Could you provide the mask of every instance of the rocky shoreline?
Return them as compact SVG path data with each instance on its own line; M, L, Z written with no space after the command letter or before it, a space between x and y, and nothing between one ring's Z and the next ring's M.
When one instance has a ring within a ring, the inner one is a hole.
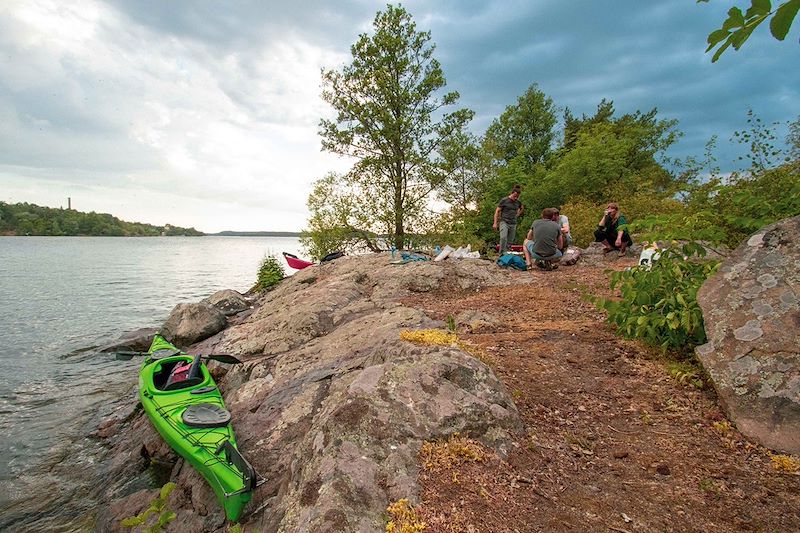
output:
M298 272L265 294L242 295L224 290L206 301L177 307L160 331L194 353L232 353L245 362L232 368L210 364L231 413L240 449L267 482L257 490L241 521L250 530L265 532L282 531L384 531L387 520L386 505L402 499L433 501L418 456L422 444L460 434L484 446L499 461L519 453L530 437L531 423L519 409L518 390L508 389L516 374L506 375L507 368L493 366L459 347L413 343L401 338L402 331L454 326L466 333L502 331L510 325L484 306L469 303L472 295L530 293L539 285L595 277L607 266L618 269L636 263L634 258L605 257L596 247L589 247L577 264L552 273L507 271L486 260L466 259L391 264L389 254L345 257ZM221 532L229 528L210 488L199 475L173 454L140 411L128 406L103 422L94 433L110 450L99 474L100 500L107 503L98 515L97 531L125 531L119 520L140 513L157 493L136 483L153 464L167 465L168 478L178 484L168 504L177 515L169 530ZM117 342L144 349L152 332L144 329ZM419 304L420 299L435 300L436 313ZM489 354L503 335L490 335ZM535 297L518 305L536 306ZM612 457L628 457L617 448Z
M511 396L489 367L457 347L420 345L400 339L402 330L445 327L444 322L431 320L420 310L401 305L401 298L449 287L461 291L479 291L490 286L505 286L528 281L527 273L506 271L485 260L428 261L393 266L387 253L345 258L298 272L268 293L247 298L227 291L208 302L178 306L161 330L193 352L234 354L245 362L228 370L221 365L211 365L232 415L239 447L266 481L249 505L244 522L260 531L377 531L385 528L387 502L419 497L417 452L423 442L458 433L475 439L504 455L523 429ZM179 485L169 503L178 516L170 527L177 531L224 531L224 518L209 487L196 472L179 461L141 413L128 410L103 422L95 434L108 442L111 460L104 467L103 478L113 481L104 488L103 499L110 504L99 516L98 531L125 531L118 521L139 513L154 496L154 490L133 490L123 481L138 477L153 462L174 465L169 477ZM143 330L119 342L141 349L152 331Z

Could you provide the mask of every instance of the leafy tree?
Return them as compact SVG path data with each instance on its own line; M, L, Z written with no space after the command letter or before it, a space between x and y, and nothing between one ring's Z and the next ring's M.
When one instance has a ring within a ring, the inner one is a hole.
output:
M614 114L613 101L602 99L598 105L595 115L588 117L584 113L580 119L573 116L569 108L566 108L564 114L564 129L562 149L560 149L564 152L571 150L577 140L578 133L583 129L587 129L594 124L610 122Z
M300 241L314 259L319 259L336 250L359 251L366 249L370 251L380 251L377 234L364 229L380 225L377 216L380 210L372 209L363 209L361 204L371 197L369 191L361 189L357 183L350 183L337 173L330 173L323 178L315 182L313 190L306 203L311 214L308 229L302 232Z
M531 172L535 165L544 164L552 153L552 147L555 139L556 109L552 99L539 90L537 84L532 84L518 99L516 104L508 106L500 117L494 120L487 130L484 139L485 148L495 161L502 165L508 165L515 161L525 169Z
M266 255L261 261L257 275L257 281L255 286L255 290L261 292L265 291L284 279L285 273L283 266L273 255Z
M443 179L438 189L440 198L452 205L456 215L464 215L475 210L481 194L481 185L486 175L490 172L488 163L475 136L466 132L457 132L444 142L441 149Z
M629 196L634 191L645 191L649 194L673 195L678 185L676 178L665 169L659 161L668 147L675 142L679 134L675 131L676 121L657 119L657 109L644 113L639 111L613 119L609 113L613 113L613 104L604 100L598 107L598 114L590 119L573 122L572 148L560 150L560 159L554 162L545 179L536 185L535 201L540 205L559 205L574 197L580 197L598 203L606 202L613 197L618 199Z
M339 181L354 193L364 194L350 203L351 208L360 212L359 221L370 225L356 229L364 234L375 232L389 235L398 249L403 248L408 230L425 223L419 219L424 214L429 195L440 183L442 174L437 167L437 153L446 139L463 128L473 115L472 111L463 108L446 114L444 108L455 105L459 97L456 91L437 96L446 83L440 64L434 58L430 32L418 32L411 16L402 7L389 5L385 11L377 13L373 23L374 35L362 34L351 48L352 62L339 70L322 70L323 98L337 113L335 120L321 119L320 128L323 149L356 159L356 164Z
M545 166L553 154L553 145L556 138L556 107L551 98L542 92L536 84L532 84L517 100L515 104L507 106L501 116L494 120L487 130L482 143L483 152L490 163L480 184L478 210L468 222L479 232L478 237L487 242L496 242L497 234L492 231L491 223L498 201L509 194L515 184L522 184L521 201L526 207L523 217L517 224L517 234L524 233L531 217L537 216L528 208L533 200L533 184L538 182L544 174Z
M706 53L719 46L712 57L712 62L716 62L724 51L731 46L737 51L747 41L754 29L771 17L770 24L770 32L776 40L783 41L788 33L800 7L800 0L788 0L781 3L773 10L770 0L751 0L751 5L744 14L739 7L732 7L728 12L728 16L721 27L708 35ZM710 0L697 0L698 3L706 3Z

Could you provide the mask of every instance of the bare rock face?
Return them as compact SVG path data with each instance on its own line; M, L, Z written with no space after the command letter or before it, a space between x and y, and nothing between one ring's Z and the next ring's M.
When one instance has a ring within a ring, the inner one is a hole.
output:
M722 265L719 271L700 288L697 299L703 311L705 326L709 342L697 348L698 357L710 375L726 412L744 435L770 448L795 454L800 453L800 341L800 217L794 217L763 228L738 247Z
M402 498L418 499L418 452L423 442L457 433L479 440L502 455L509 451L522 428L515 404L490 368L456 347L420 345L400 339L402 330L444 326L428 319L422 311L402 305L401 298L415 292L441 289L476 290L486 286L514 283L512 274L487 261L465 259L449 262L416 262L392 266L388 253L342 258L302 270L260 298L250 317L195 346L198 351L234 353L246 362L225 370L222 365L210 365L232 414L239 448L267 482L256 490L240 523L255 531L372 532L385 530L387 504ZM178 459L169 478L179 484L169 504L178 516L169 528L176 531L224 531L224 516L209 486L190 466ZM146 504L141 491L108 490L109 510L100 514L99 529L120 531L118 518L138 514ZM158 458L164 451L151 441L152 432L141 431L142 415L114 435L117 457L134 457L138 445L141 455Z
M251 302L240 293L234 290L228 289L216 292L202 301L209 304L220 310L226 317L231 316L244 311L251 307Z
M207 303L177 304L161 328L161 333L171 342L180 347L187 346L216 334L225 328L228 322L222 311Z

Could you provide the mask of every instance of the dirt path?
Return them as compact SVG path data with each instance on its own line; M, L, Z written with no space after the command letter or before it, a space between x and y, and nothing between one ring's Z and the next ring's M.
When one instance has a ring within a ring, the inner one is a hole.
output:
M475 309L493 316L501 326L489 331L459 334L460 338L478 345L495 360L494 369L514 397L528 434L505 461L493 456L481 463L464 464L455 469L423 473L420 512L429 532L628 531L800 531L800 476L776 471L767 450L748 443L728 425L711 390L698 390L671 377L663 360L641 344L617 338L594 307L581 299L582 288L594 294L608 294L608 278L601 268L582 266L547 272L519 272L520 277L531 282L469 294L445 291L420 296L404 303L424 309L429 316L442 320L463 310Z

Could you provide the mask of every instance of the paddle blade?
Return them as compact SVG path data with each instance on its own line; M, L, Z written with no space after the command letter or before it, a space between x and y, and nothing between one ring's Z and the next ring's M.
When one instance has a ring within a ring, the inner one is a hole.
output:
M240 364L243 362L234 356L225 354L212 354L205 357L222 363L231 364Z

